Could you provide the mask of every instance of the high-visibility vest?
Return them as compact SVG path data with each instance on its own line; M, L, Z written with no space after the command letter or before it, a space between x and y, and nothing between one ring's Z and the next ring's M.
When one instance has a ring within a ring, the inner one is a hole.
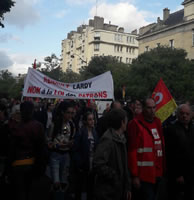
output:
M155 159L156 158L155 151L155 149L154 138L150 130L144 126L142 118L133 119L128 125L128 137L129 141L128 152L128 163L132 176L137 177L139 177L141 181L149 182L151 183L155 183L156 178ZM164 141L162 133L161 125L160 121L156 122L157 127L156 127L158 131L162 145ZM161 156L164 156L164 151L163 153ZM160 120L158 119L156 118L155 120Z

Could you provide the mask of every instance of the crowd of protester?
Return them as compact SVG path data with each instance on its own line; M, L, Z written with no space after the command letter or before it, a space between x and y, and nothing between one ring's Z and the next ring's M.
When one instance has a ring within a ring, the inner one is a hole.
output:
M7 195L17 200L37 199L41 196L40 187L44 188L44 199L57 200L54 194L62 191L65 195L62 199L89 200L157 200L161 199L176 200L190 200L194 199L193 193L194 187L194 126L192 122L193 114L191 107L188 103L180 104L175 114L171 115L163 124L155 115L156 104L153 99L147 98L143 100L133 99L124 103L116 100L104 110L103 115L99 118L96 101L78 100L46 100L38 101L34 99L22 101L0 99L0 187L8 199ZM43 176L47 178L47 183L41 182ZM34 186L40 181L39 190Z

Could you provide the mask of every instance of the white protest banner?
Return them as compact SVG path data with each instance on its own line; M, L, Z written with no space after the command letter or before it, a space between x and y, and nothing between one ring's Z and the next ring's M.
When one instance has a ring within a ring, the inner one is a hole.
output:
M28 73L26 78L23 92L23 96L28 97L52 98L75 99L114 99L114 98L113 91L114 93L113 84L113 80L110 71L107 72L95 77L81 82L73 83L65 83L54 80L43 74L35 69L29 68Z

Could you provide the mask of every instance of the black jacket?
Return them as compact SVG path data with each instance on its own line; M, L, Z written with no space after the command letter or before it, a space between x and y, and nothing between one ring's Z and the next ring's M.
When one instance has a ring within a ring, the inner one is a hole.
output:
M82 127L75 135L75 138L72 150L72 159L75 164L75 166L79 169L86 170L84 171L89 171L90 169L90 146L91 144L89 139L88 138L88 131L86 127ZM98 140L97 134L94 128L92 131L92 133L94 140L94 150L95 150Z
M126 141L125 136L121 137L112 129L108 129L103 136L102 136L95 152L93 166L94 164L94 172L96 173L95 194L97 200L118 200L122 199L126 195L127 191L131 191L131 186L129 172L127 165L127 154L125 145Z
M193 176L194 178L194 126L191 122L187 130L179 121L176 121L176 123L167 128L164 132L165 132L166 153L167 163L167 172L169 177L173 177L176 178L180 176Z

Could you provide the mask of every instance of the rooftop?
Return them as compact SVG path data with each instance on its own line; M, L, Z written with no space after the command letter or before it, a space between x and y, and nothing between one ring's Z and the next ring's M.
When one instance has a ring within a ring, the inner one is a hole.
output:
M182 9L180 10L175 12L171 14L169 14L169 17L164 21L159 19L158 23L157 23L151 27L148 31L144 32L141 36L147 35L147 34L155 32L163 29L166 28L180 24L183 22L184 22L184 9Z

